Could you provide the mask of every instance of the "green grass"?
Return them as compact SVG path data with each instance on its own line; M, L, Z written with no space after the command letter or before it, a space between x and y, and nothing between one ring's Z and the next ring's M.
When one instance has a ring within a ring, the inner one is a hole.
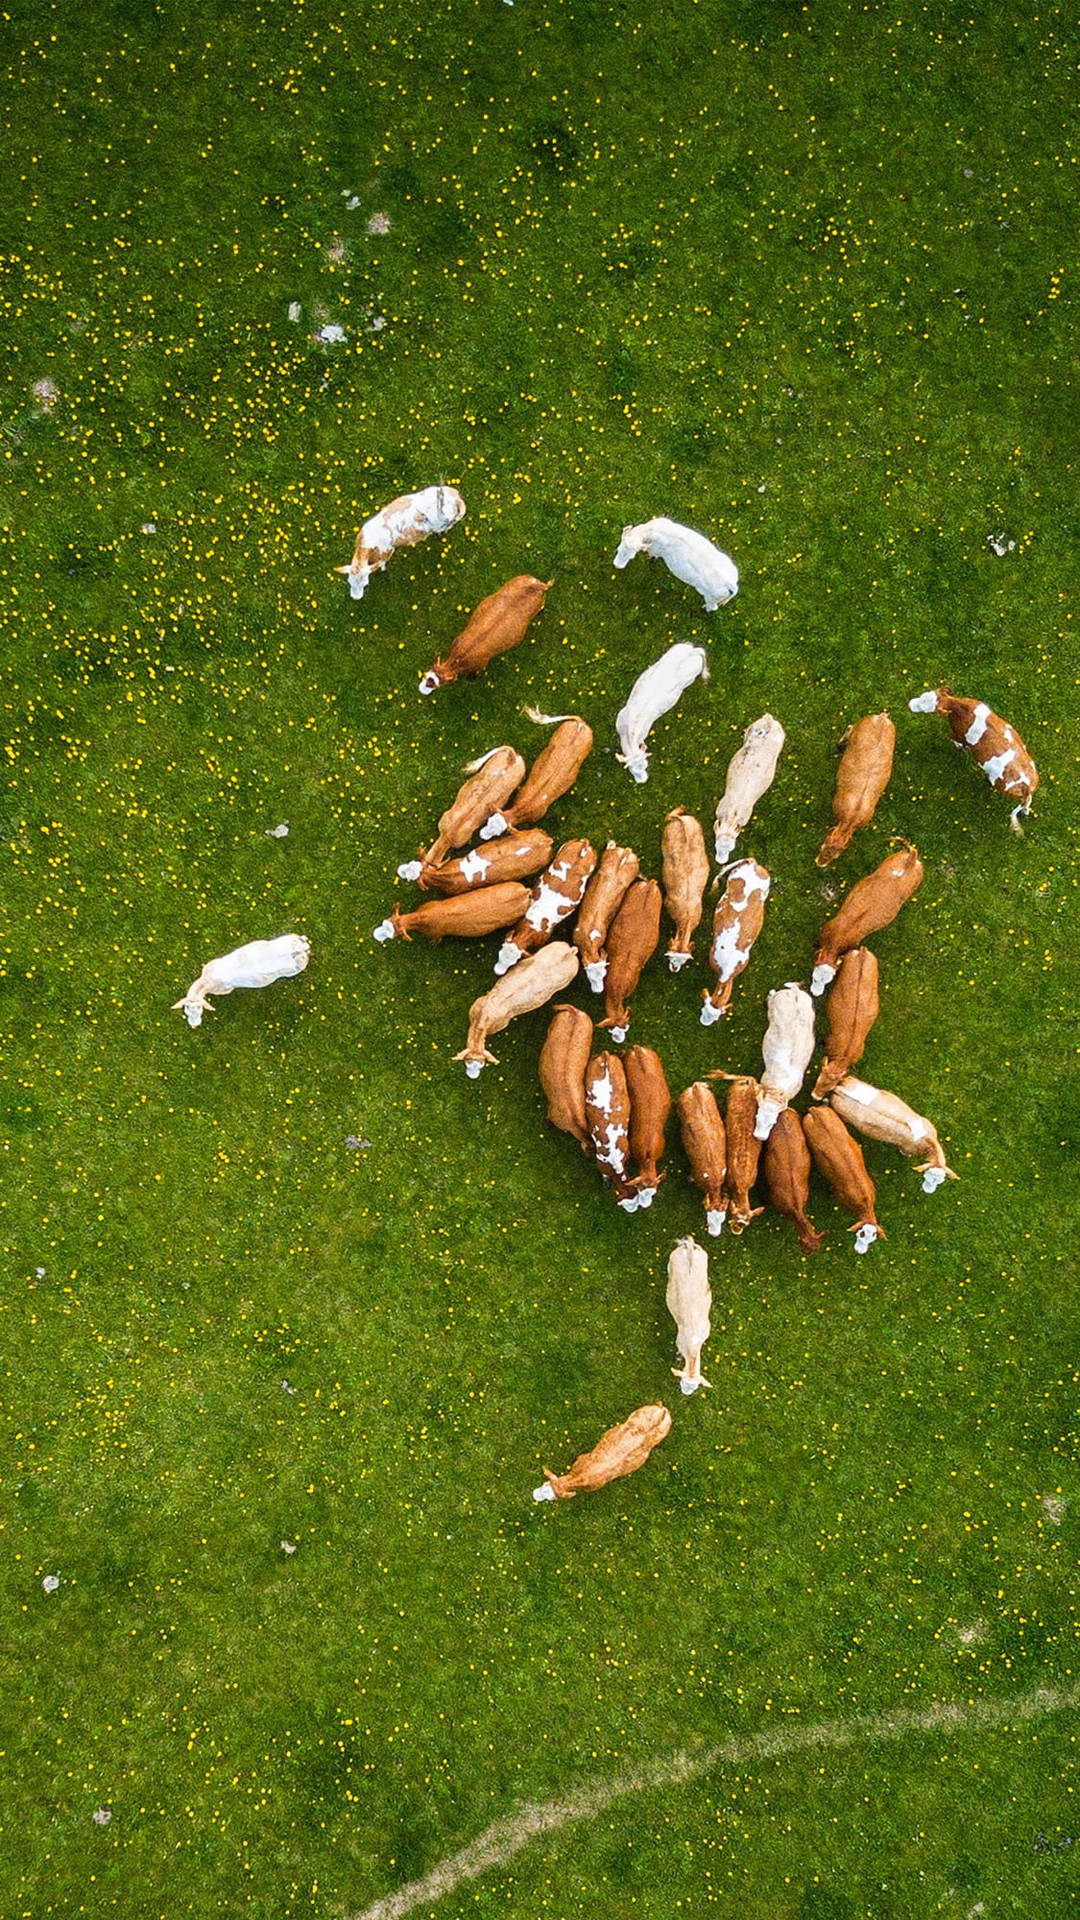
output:
M0 793L4 1620L0 1914L351 1916L518 1808L673 1751L789 1725L1076 1684L1076 1019L1076 24L1068 10L753 5L453 4L430 17L394 3L347 15L324 0L258 10L92 4L10 9L5 57L0 513L6 764ZM662 1279L670 1244L701 1221L677 1146L652 1213L621 1216L572 1142L545 1129L536 1069L543 1020L512 1027L477 1086L452 1065L489 953L371 942L370 928L407 889L393 877L456 790L463 761L506 738L532 754L525 703L588 716L598 749L550 824L634 844L656 872L663 815L679 802L708 820L742 729L768 707L789 731L777 779L745 841L776 877L765 930L722 1029L696 1024L704 966L642 979L631 1035L660 1048L676 1090L711 1066L756 1069L767 989L804 973L827 906L812 858L828 824L836 739L853 717L889 705L900 726L895 774L876 818L830 877L846 887L901 833L918 840L927 879L877 946L883 1003L864 1068L935 1119L962 1180L930 1201L897 1155L869 1149L888 1241L856 1261L839 1211L814 1192L828 1244L810 1261L775 1216L713 1253L712 1396L677 1400ZM763 1761L611 1805L422 1913L664 1916L708 1907L735 1920L887 1920L1070 1912L1079 1842L1072 1718ZM939 681L987 699L1021 728L1043 775L1028 834L907 696ZM414 682L481 597L519 570L556 578L530 639L481 678L419 701ZM356 606L334 574L363 519L393 493L444 478L462 487L469 516L450 536L399 555ZM713 617L658 565L610 569L621 526L660 511L704 527L738 560L741 594ZM637 673L676 637L709 641L712 671L657 728L646 788L615 767L613 717ZM640 1476L553 1510L528 1492L637 1404L670 1402L674 1430ZM196 1034L170 1008L207 957L294 927L313 942L302 978L224 1001ZM346 347L312 340L327 319L350 329Z

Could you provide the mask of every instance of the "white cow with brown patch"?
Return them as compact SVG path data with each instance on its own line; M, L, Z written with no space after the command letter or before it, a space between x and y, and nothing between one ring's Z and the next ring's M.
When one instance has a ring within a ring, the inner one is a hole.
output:
M348 578L350 594L355 601L361 599L373 573L384 569L389 559L398 548L416 544L430 535L445 533L464 516L466 509L462 495L451 486L433 486L395 498L365 522L358 533L351 563L335 569Z

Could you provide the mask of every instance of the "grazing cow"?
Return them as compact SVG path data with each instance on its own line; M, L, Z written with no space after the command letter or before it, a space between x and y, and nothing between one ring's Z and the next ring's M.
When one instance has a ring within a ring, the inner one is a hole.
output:
M817 867L826 867L847 848L856 830L869 823L891 775L895 742L895 727L887 711L863 717L847 729L840 743L845 748L838 767L832 807L834 823L815 859Z
M771 881L768 871L751 859L745 857L728 868L725 890L715 910L709 961L718 981L713 991L703 990L700 1024L710 1026L726 1013L735 981L748 964L754 944L762 927Z
M767 1002L768 1023L762 1046L765 1070L761 1079L755 1127L757 1139L766 1141L779 1115L798 1094L815 1047L814 1011L812 998L795 983L788 983L784 988L770 992Z
M800 1118L792 1107L785 1107L778 1115L764 1147L763 1170L770 1203L779 1212L792 1221L796 1228L800 1248L805 1254L819 1251L826 1235L814 1229L806 1213L809 1191L811 1159Z
M533 887L526 909L500 949L494 968L496 975L506 974L525 954L534 952L549 940L557 928L579 905L597 860L596 851L586 839L564 843Z
M679 1239L669 1257L667 1272L666 1305L676 1324L676 1349L683 1363L682 1367L672 1369L684 1396L690 1396L700 1388L712 1386L701 1373L701 1350L711 1331L710 1315L712 1296L709 1282L707 1253L691 1236Z
M506 927L520 918L530 899L529 891L521 882L504 882L496 885L484 886L458 895L426 901L411 911L402 914L398 908L374 929L374 940L383 944L397 937L409 940L415 931L438 943L448 935L459 937L478 937Z
M826 1002L828 1032L825 1047L825 1060L812 1091L814 1100L822 1100L862 1057L867 1036L878 1015L878 963L871 950L859 946L844 953Z
M701 532L664 517L657 517L640 525L624 528L613 564L620 571L639 553L663 560L673 575L702 594L705 612L715 611L736 595L739 582L738 571L732 559Z
M451 851L465 846L493 809L508 799L525 775L525 759L513 748L504 744L470 763L464 769L474 777L464 783L453 801L440 818L437 837L417 860L398 866L398 877L407 880L420 880L425 870L441 866Z
M395 549L413 545L430 535L445 533L464 516L466 509L461 494L450 486L434 486L412 493L397 497L364 523L357 536L354 554L350 564L335 569L348 577L350 595L355 601L362 598L373 572L383 570Z
M697 1081L683 1091L676 1104L680 1124L683 1148L690 1166L691 1179L703 1194L708 1234L714 1237L722 1232L727 1206L725 1187L727 1168L726 1138L724 1124L712 1089L705 1081Z
M659 943L662 902L661 890L657 881L640 878L630 885L609 927L605 947L608 966L604 982L605 1017L598 1025L610 1029L612 1039L619 1045L625 1038L630 1019L629 1000L637 985L644 967Z
M639 857L629 848L619 846L613 841L608 843L586 887L572 940L580 954L588 983L595 993L603 993L607 969L605 943L610 925L630 886L639 874Z
M444 896L459 894L508 880L530 878L549 863L553 850L553 839L541 829L535 828L522 832L512 831L489 843L486 848L474 848L468 853L434 867L421 864L421 871L416 877L421 888Z
M486 1043L489 1036L504 1030L514 1018L540 1007L569 985L580 967L577 952L565 942L552 942L524 960L485 994L472 1003L469 1012L469 1026L466 1047L453 1058L463 1061L469 1079L477 1079L485 1063L498 1064Z
M596 1161L603 1175L612 1187L619 1205L627 1212L637 1211L639 1199L628 1175L630 1100L622 1061L616 1054L602 1053L590 1061L585 1075L585 1099L586 1121Z
M555 1007L539 1059L539 1079L548 1103L547 1120L557 1128L570 1134L579 1141L585 1153L591 1145L585 1107L585 1078L590 1058L594 1028L591 1018L582 1010L565 1003Z
M676 928L667 950L669 971L677 972L693 957L692 937L702 918L704 890L709 876L709 859L700 822L679 806L667 814L662 837L662 872L665 910Z
M622 1423L607 1430L593 1449L579 1456L565 1475L557 1476L545 1469L545 1484L533 1490L533 1499L538 1502L569 1498L583 1490L593 1490L634 1471L643 1464L652 1450L670 1430L671 1414L663 1405L651 1404L637 1409Z
M480 831L481 839L487 840L505 832L508 828L531 825L543 818L552 804L572 787L593 745L593 730L579 716L546 716L526 707L526 715L537 724L556 724L556 731L539 755L510 807L494 812Z
M282 978L295 976L307 967L310 955L307 937L288 934L269 940L253 941L207 963L181 1000L173 1004L172 1010L183 1010L189 1027L198 1028L205 1012L217 1010L211 1005L208 995L224 996L236 990L262 987Z
M648 757L645 742L655 722L675 705L683 692L700 675L708 679L707 658L704 648L682 641L674 645L638 677L625 704L616 717L616 727L622 751L616 754L617 761L626 767L637 784L645 783L648 777Z
M631 1157L637 1171L630 1183L637 1195L639 1208L646 1210L650 1207L661 1178L657 1169L665 1150L665 1131L671 1110L672 1101L662 1063L658 1054L650 1048L636 1045L627 1050L624 1066L628 1094L630 1101L629 1144Z
M855 1225L849 1230L855 1234L854 1249L857 1254L864 1254L875 1240L887 1238L876 1218L876 1193L859 1146L832 1107L818 1107L810 1110L803 1118L804 1133L813 1161L829 1185L838 1204L857 1215Z
M762 1089L752 1076L733 1076L722 1071L710 1076L731 1081L726 1102L724 1119L727 1153L727 1169L725 1185L729 1231L738 1236L763 1209L750 1207L750 1194L757 1178L762 1145L755 1132L756 1118Z
M907 1157L925 1156L915 1170L923 1174L923 1191L933 1193L946 1180L959 1178L947 1165L945 1154L935 1128L897 1096L848 1074L830 1094L830 1103L843 1121L865 1135L895 1146Z
M543 607L546 594L553 582L543 582L532 576L522 575L514 577L478 604L461 633L455 639L445 660L437 659L419 682L419 691L423 696L460 678L473 679L495 658L521 642L532 619Z
M756 803L771 786L786 736L783 726L767 712L747 728L741 745L729 763L724 792L717 806L714 824L716 862L722 866L728 859L735 846L739 833L749 821Z
M814 959L810 990L814 996L820 995L835 976L840 957L847 951L860 945L867 936L888 926L921 883L924 871L916 849L907 842L900 842L898 849L852 887L837 913L822 929Z
M970 751L994 789L1018 801L1009 819L1014 832L1021 833L1018 816L1028 814L1039 783L1038 771L1024 744L1012 727L982 702L954 696L946 686L918 695L909 701L909 710L921 713L941 712L947 716L952 738L955 744Z

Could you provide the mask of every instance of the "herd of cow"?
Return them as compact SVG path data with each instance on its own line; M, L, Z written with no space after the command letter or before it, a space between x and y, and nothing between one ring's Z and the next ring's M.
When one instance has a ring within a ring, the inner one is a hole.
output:
M486 1043L518 1016L554 1002L581 970L605 1004L601 1027L618 1046L627 1038L633 991L659 944L664 911L675 928L665 956L673 973L687 964L704 910L711 865L701 824L681 807L668 814L662 834L662 884L641 874L636 852L612 842L599 854L586 838L555 846L539 822L574 784L593 745L593 730L577 715L546 716L528 708L530 719L556 729L529 771L517 750L505 744L475 761L427 847L397 872L436 896L405 913L397 909L375 929L375 939L503 934L492 989L473 1002L462 1060L471 1079L495 1058ZM761 1077L715 1073L685 1089L674 1104L691 1177L703 1196L707 1234L741 1234L758 1212L750 1197L760 1173L770 1205L792 1221L805 1254L823 1243L807 1214L811 1167L816 1165L840 1205L853 1213L856 1253L885 1236L875 1215L875 1188L850 1127L915 1159L928 1194L953 1175L933 1124L896 1096L853 1075L878 1012L877 960L863 942L894 919L924 877L917 850L904 842L852 887L818 939L807 987L791 982L769 993ZM538 1068L551 1123L579 1140L627 1213L649 1207L656 1192L673 1102L660 1056L647 1046L593 1054L595 1023L579 1006L555 1003ZM730 764L714 824L714 854L724 886L713 915L709 962L717 983L703 993L702 1024L722 1018L763 923L771 875L752 858L729 859L757 804L772 783L786 735L767 713L750 726ZM1015 800L1012 824L1029 811L1039 776L1019 736L983 703L956 697L944 686L910 700L910 710L945 714L954 742L970 751L995 789ZM870 820L890 778L896 730L885 712L855 722L844 737L833 802L834 824L816 858L829 865ZM481 602L447 654L420 681L422 694L477 671L522 639L550 584L520 575ZM466 509L456 489L440 487L401 497L364 524L347 574L354 599L395 549L453 526ZM662 518L624 531L615 566L644 550L700 592L709 611L738 591L736 567L704 534ZM616 721L623 763L638 782L647 779L647 733L707 664L703 647L674 646L638 678ZM672 1425L666 1407L642 1406L561 1476L548 1474L535 1499L564 1498L635 1470ZM310 957L306 939L290 935L250 944L208 964L177 1006L196 1027L216 995L301 972ZM692 1238L683 1238L669 1259L667 1303L674 1319L682 1393L698 1390L711 1304L707 1255ZM804 1116L794 1110L816 1045L814 1000L827 991L825 1057ZM709 1080L729 1081L723 1114ZM554 938L577 915L571 939Z

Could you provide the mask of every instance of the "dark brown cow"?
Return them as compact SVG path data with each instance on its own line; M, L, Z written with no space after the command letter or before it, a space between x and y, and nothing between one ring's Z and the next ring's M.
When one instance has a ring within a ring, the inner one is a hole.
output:
M791 1107L785 1107L778 1115L765 1144L763 1159L763 1170L771 1206L794 1222L800 1247L805 1254L819 1251L826 1235L815 1230L806 1213L809 1191L811 1159L800 1117Z

